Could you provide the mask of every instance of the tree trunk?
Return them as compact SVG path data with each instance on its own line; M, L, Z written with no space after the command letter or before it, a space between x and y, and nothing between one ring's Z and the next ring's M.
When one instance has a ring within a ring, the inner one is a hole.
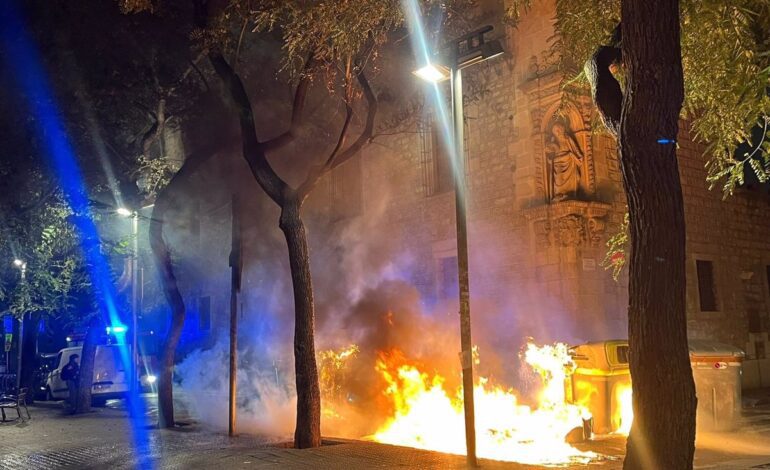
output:
M623 0L621 8L622 36L622 55L627 77L620 122L619 145L624 187L627 195L630 218L631 251L629 267L629 324L630 370L633 381L634 420L628 440L624 469L665 470L692 469L694 451L696 399L687 343L685 300L685 226L683 202L675 145L669 142L677 138L679 117L683 99L683 80L681 62L678 0Z
M100 327L98 323L94 321L89 325L83 345L80 360L80 375L78 385L78 397L76 403L75 413L85 413L90 412L91 408L94 368L97 345L100 334Z
M279 225L287 240L295 306L295 325L294 348L297 401L297 411L295 435L295 448L317 447L321 445L320 422L320 393L314 343L314 308L313 291L306 231L300 214L301 204L295 192L287 191L282 208Z
M38 367L38 359L35 345L39 334L39 324L41 317L40 311L24 316L24 338L22 346L22 366L20 383L22 388L27 388L28 392L26 398L26 403L32 403L36 392L35 373Z
M150 245L159 274L165 297L172 311L170 327L161 353L160 364L160 373L158 379L158 404L159 426L163 428L171 428L175 426L173 400L173 371L175 363L175 354L183 329L186 313L185 304L177 283L171 253L163 234L166 213L171 206L176 188L183 184L189 176L195 173L210 158L214 156L215 152L198 152L188 155L181 167L165 187L157 196L149 225L148 235Z
M171 322L162 351L160 361L160 373L158 379L158 411L159 427L164 428L171 428L175 426L173 400L173 371L175 363L175 352L181 336L185 318L185 305L177 284L170 251L163 237L163 220L169 203L164 190L157 198L149 228L149 234L150 244L161 279L165 297L172 311ZM167 190L171 186L170 182Z

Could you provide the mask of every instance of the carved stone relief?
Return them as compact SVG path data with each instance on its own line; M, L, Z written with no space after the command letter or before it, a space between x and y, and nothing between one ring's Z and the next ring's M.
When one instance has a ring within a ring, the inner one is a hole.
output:
M606 230L606 222L605 217L590 217L587 221L588 234L588 238L592 246L596 246L601 244L603 238Z
M586 239L585 220L582 216L573 214L561 218L557 220L558 232L558 241L560 246L569 247L576 247L582 245Z
M525 217L530 221L536 249L542 249L550 247L600 247L603 242L606 231L606 219L611 205L596 202L582 201L564 201L530 209L525 212Z

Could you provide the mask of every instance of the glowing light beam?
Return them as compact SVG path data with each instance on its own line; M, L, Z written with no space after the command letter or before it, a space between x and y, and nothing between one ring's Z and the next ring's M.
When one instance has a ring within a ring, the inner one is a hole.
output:
M38 137L51 163L67 201L75 215L72 220L77 229L89 269L88 273L97 297L99 310L105 323L114 325L121 324L115 301L115 289L108 263L99 250L99 237L88 202L87 192L74 151L60 116L36 47L26 30L16 2L8 1L0 11L0 60L5 61L2 65L11 71L35 123ZM145 416L143 402L136 394L137 387L130 386L133 393L129 402L133 443L139 465L143 469L153 469L153 462L147 457L148 443L144 420ZM134 366L128 349L125 345L119 348L122 363L126 371L132 371ZM124 344L125 338L117 338ZM125 337L125 332L117 335Z
M410 39L416 62L423 71L430 76L437 76L438 70L429 72L431 67L436 67L431 59L437 56L429 45L423 22L421 10L417 0L402 0L402 7L410 33ZM436 117L441 130L440 137L451 158L451 163L453 174L456 178L458 171L464 171L464 167L461 163L463 156L458 155L453 137L451 112L447 109L446 98L439 84L439 80L429 80L430 99L436 112Z

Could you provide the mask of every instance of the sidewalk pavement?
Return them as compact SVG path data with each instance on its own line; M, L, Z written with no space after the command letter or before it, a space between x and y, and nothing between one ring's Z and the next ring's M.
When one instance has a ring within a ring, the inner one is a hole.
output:
M742 391L742 399L744 408L750 408L763 406L770 405L770 388L759 388L761 389L746 390Z
M329 438L321 448L297 450L265 437L255 436L228 437L222 433L213 432L195 423L172 430L159 430L147 424L153 417L144 417L141 429L147 438L138 446L133 443L131 425L125 410L118 408L102 408L86 415L64 416L56 404L44 403L30 408L32 420L22 423L7 423L0 425L0 470L69 468L76 469L210 469L341 469L348 470L378 468L453 469L466 469L465 457L370 442ZM718 449L699 451L696 457L696 468L724 469L770 468L770 457L752 451L733 453ZM568 468L588 468L600 470L621 468L625 442L623 438L615 437L590 442L580 446L582 450L592 450L610 457L585 465L573 465ZM541 467L510 463L480 460L482 468L496 470L533 469ZM720 445L726 440L717 438ZM764 464L768 467L754 467Z
M230 438L220 433L214 433L194 424L173 430L160 430L143 426L147 438L140 450L135 452L131 437L131 425L124 410L104 408L85 415L63 415L61 410L48 404L31 406L32 420L21 423L6 423L0 426L0 470L69 468L86 469L108 468L113 469L147 468L158 469L205 469L212 468L235 469L359 469L382 468L466 469L465 457L371 442L340 439L328 439L321 448L298 450L265 437L244 436ZM512 463L481 461L483 467L495 470L510 470L543 468ZM592 463L591 468L612 469L620 468L620 459Z

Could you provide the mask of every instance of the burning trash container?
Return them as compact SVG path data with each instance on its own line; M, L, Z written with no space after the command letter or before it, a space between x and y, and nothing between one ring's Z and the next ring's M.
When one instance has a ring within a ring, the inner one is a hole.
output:
M633 415L631 401L631 383L628 362L628 344L626 340L601 341L573 347L571 351L576 367L567 384L567 396L569 401L587 408L593 416L592 429L594 434L606 434L614 432L628 433Z
M729 431L738 427L741 416L741 370L744 352L738 348L726 344L704 340L689 340L690 357L698 402L697 411L697 426L699 430L712 431Z
M568 401L587 407L593 416L592 426L594 434L620 433L628 435L633 417L631 381L628 363L628 342L624 340L613 340L580 345L570 349L577 368L566 383ZM699 430L712 431L725 431L734 429L738 426L741 414L741 368L744 352L735 347L713 341L701 340L689 340L689 346L691 363L698 401L697 424Z

